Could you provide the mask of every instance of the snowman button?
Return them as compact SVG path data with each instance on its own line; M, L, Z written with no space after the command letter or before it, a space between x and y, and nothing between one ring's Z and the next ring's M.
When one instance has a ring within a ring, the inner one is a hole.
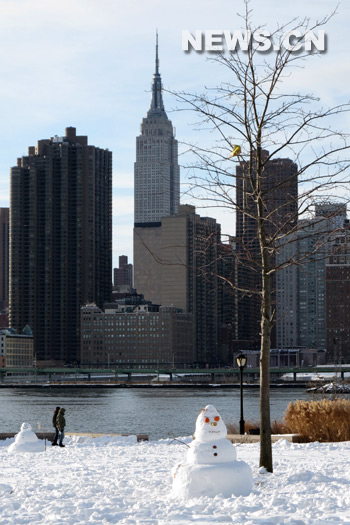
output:
M218 447L215 445L212 447L215 449Z
M214 456L217 456L219 454L215 453L214 452Z

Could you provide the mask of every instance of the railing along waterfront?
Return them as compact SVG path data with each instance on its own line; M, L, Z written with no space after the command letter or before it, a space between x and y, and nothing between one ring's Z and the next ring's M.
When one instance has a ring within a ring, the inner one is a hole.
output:
M30 377L34 377L34 380L40 381L40 376L46 376L49 382L73 380L71 381L78 382L86 381L91 382L106 379L118 381L123 378L119 376L126 376L128 381L132 381L132 376L169 376L170 382L177 376L184 380L187 378L194 380L196 376L200 379L200 376L210 376L210 381L215 382L218 377L234 376L238 376L240 372L239 368L171 368L167 367L163 368L133 368L129 367L117 368L91 368L83 367L73 368L69 367L57 368L44 368L34 367L32 368L0 368L0 382L4 381L5 377L12 377L21 375L24 380ZM319 374L330 373L337 374L343 379L346 372L350 373L350 365L334 365L324 366L320 367L303 367L299 368L291 367L270 367L270 373L273 378L278 378L285 374L293 374L293 381L297 381L298 374ZM259 378L260 372L259 368L244 368L244 376L253 380Z

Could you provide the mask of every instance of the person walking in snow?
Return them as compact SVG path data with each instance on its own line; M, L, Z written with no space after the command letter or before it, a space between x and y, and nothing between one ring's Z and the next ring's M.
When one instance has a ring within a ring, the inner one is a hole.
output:
M54 412L52 421L54 429L55 429L55 434L54 439L52 443L52 446L57 446L57 444L59 432L56 422L57 416L60 409L60 407L56 407L56 408Z
M58 429L59 433L58 438L60 448L61 447L65 447L65 445L63 445L64 434L64 430L66 423L66 421L64 416L65 412L65 408L60 408L60 409L56 418L56 425Z

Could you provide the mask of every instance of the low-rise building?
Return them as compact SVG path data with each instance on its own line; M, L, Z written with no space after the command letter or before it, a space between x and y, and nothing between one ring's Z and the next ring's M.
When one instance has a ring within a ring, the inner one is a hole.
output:
M17 334L15 330L11 329L5 329L0 332L0 366L4 366L8 368L25 368L33 366L34 356L34 352L33 335L30 328L27 325L21 334Z
M177 366L194 363L195 357L192 314L183 313L173 306L160 306L143 304L134 307L133 311L124 311L119 304L110 305L103 311L93 304L81 307L81 364L88 365L121 367L154 368L160 366Z
M272 348L270 351L270 368L281 368L286 367L290 368L295 367L318 366L326 364L326 349L320 349L300 347L294 347L292 348ZM241 351L247 356L247 367L255 368L259 368L260 364L260 350L249 350L245 349Z
M0 368L6 366L6 337L1 331L0 334Z

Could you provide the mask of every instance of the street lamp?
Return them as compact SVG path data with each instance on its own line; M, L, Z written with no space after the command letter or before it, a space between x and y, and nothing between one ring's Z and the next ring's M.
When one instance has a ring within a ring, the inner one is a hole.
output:
M238 366L240 370L240 423L239 421L240 429L240 434L244 436L244 430L245 422L243 418L243 370L245 366L247 361L247 357L242 353L236 357L236 361Z

